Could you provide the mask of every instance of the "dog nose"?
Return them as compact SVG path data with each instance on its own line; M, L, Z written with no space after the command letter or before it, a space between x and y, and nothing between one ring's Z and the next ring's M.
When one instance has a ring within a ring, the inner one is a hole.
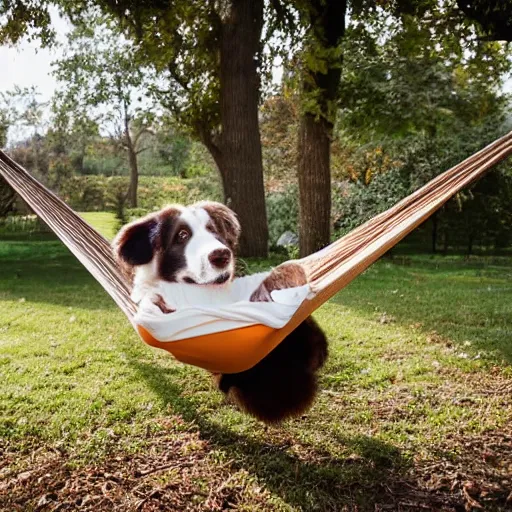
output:
M210 263L215 267L220 269L224 268L229 264L231 257L231 251L228 249L216 249L209 254L208 258Z

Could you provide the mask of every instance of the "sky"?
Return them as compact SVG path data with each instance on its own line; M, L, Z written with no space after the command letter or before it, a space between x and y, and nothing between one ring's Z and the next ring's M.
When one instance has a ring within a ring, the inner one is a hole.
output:
M57 48L53 50L42 49L37 41L31 42L24 41L15 47L0 46L0 69L5 71L0 76L0 93L10 90L16 85L24 87L36 86L41 94L41 100L46 101L51 98L57 86L57 82L51 74L51 62L59 58L62 54L62 50ZM56 31L59 42L64 42L66 33L69 29L69 24L61 17L52 12L52 23Z
M17 48L0 47L0 68L7 71L0 76L0 91L3 92L10 90L16 85L22 87L36 86L41 93L41 99L46 100L50 99L56 87L56 81L51 75L51 69L50 62L58 58L61 52L38 49L37 43L23 43Z

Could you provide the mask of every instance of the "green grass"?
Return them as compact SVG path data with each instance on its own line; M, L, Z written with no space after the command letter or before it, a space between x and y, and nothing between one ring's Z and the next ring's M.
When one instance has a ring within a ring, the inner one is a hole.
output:
M114 238L118 228L118 222L113 212L80 212L79 215L87 222L92 225L106 238L110 240Z
M309 414L277 427L266 427L235 409L214 390L206 372L176 363L169 355L144 345L106 294L57 240L0 240L0 373L2 384L0 431L3 453L0 468L0 510L51 510L59 504L71 511L83 502L82 510L104 509L137 510L160 506L168 510L219 510L230 507L244 510L385 510L452 509L466 506L473 498L488 510L501 510L510 491L512 392L512 260L414 258L380 261L315 314L330 339L330 359L321 376L321 393ZM109 237L113 236L113 216L101 213L83 215ZM265 264L250 262L254 268ZM29 477L32 485L22 485Z

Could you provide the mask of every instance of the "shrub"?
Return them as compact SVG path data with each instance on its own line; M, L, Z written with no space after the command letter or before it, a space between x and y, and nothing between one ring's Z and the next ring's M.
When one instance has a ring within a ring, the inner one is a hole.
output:
M221 200L222 194L219 179L207 178L201 178L187 179L141 176L139 181L138 198L139 207L146 211L154 211L167 204L178 203L186 204L200 200L208 199L213 200ZM60 197L73 208L82 211L116 211L116 201L112 199L122 191L128 191L129 181L126 177L82 176L75 176L62 183L59 192Z
M48 185L53 188L58 190L63 182L68 181L73 174L73 163L69 157L65 155L59 155L49 160L49 164L47 180Z
M276 249L276 244L280 236L286 231L291 231L297 234L298 228L298 217L299 213L298 198L298 187L292 184L287 191L269 194L266 199L267 213L269 229L269 242L272 249Z
M8 215L8 216L0 220L0 234L25 233L33 233L50 232L48 226L35 215Z
M354 179L333 187L333 205L334 237L340 236L385 210L438 175L461 161L498 136L497 127L493 125L470 127L464 133L444 133L434 136L416 134L396 140L385 140L371 144L355 149L345 165L353 172L346 172ZM500 248L508 246L512 239L512 175L506 161L470 187L466 188L444 206L435 217L423 225L407 240L409 244L412 240L425 250L441 247L445 253L450 249L463 250L471 254L474 247Z
M136 208L127 208L125 211L125 215L126 223L140 218L150 213L151 213L151 211L144 208L138 208L140 207Z
M408 183L400 171L395 169L375 176L367 186L360 182L336 184L333 188L333 202L334 236L338 238L371 218L392 206L408 194Z

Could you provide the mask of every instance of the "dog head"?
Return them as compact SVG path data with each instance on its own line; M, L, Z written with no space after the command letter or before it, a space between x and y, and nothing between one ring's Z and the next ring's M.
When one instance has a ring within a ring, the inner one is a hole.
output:
M169 206L158 212L147 216L123 227L116 237L113 243L114 252L119 262L130 270L145 267L153 279L160 279L164 281L205 285L221 285L231 280L234 276L235 264L234 254L236 250L240 233L240 225L234 213L222 204L214 202L200 202L188 207L178 206Z

